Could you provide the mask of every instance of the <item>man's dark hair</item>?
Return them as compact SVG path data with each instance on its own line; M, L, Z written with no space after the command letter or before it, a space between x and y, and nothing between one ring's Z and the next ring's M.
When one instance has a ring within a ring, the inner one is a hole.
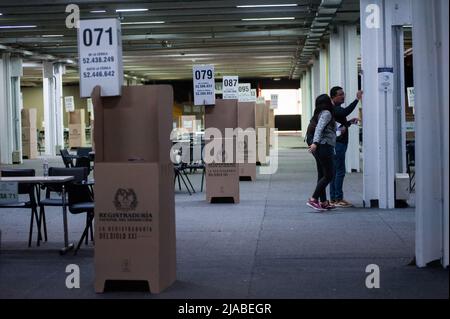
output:
M330 97L333 98L336 96L337 96L338 91L343 90L343 88L338 86L333 87L330 91Z

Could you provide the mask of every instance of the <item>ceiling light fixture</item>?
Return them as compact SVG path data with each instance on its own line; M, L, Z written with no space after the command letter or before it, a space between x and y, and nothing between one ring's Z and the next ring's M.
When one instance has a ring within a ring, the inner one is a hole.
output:
M0 29L9 29L26 28L35 28L38 26L34 25L19 25L15 26L0 26Z
M45 38L60 37L64 37L64 35L58 35L54 34L56 35L43 35L41 36Z
M91 13L106 13L106 10L93 10L91 11L89 12Z
M140 12L147 11L149 10L145 8L145 9L143 8L141 9L117 9L114 11L119 12Z
M274 20L295 20L295 17L280 17L276 18L248 18L240 19L243 21L257 21Z
M268 5L238 5L235 7L240 8L250 8L267 7L294 7L299 5L297 4L270 4Z
M166 22L164 21L148 21L146 22L123 22L120 24L125 25L135 25L152 24L163 24Z

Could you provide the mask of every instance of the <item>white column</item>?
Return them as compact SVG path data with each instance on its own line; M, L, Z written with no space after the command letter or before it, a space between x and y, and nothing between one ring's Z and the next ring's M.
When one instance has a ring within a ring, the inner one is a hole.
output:
M12 158L13 152L17 153L20 163L22 155L21 126L21 110L22 106L20 88L20 78L22 74L22 60L19 58L10 57L10 54L6 53L0 56L0 126L1 130L0 139L0 163L7 164L12 164Z
M48 155L54 156L59 153L59 149L64 148L63 105L62 101L63 97L62 86L62 76L64 73L64 66L60 64L44 63L43 78L44 113L45 131L45 154Z
M384 92L379 89L378 79L379 75L378 68L392 68L394 63L394 55L399 53L393 51L393 26L399 26L411 24L411 4L410 0L387 1L383 0L361 0L361 47L363 78L363 89L365 93L363 100L363 138L364 172L363 176L364 186L363 194L366 205L370 205L376 200L380 208L395 208L395 196L394 189L396 168L395 155L397 145L396 140L395 120L394 85L392 80L390 91ZM394 69L394 73L400 71Z
M320 91L319 95L322 94L328 94L329 90L329 61L328 50L326 47L322 47L319 54L319 72L320 80L319 78L320 87Z
M418 267L424 267L429 262L440 259L445 267L449 265L449 165L449 78L448 74L449 46L448 36L449 30L448 14L449 6L448 0L433 0L429 1L413 0L413 34L414 68L415 102L417 106L415 115L416 125L416 259Z
M311 78L311 70L309 69L303 74L302 79L302 132L303 136L306 136L306 131L313 113L312 90L311 85L312 87Z
M320 84L320 62L319 58L316 58L311 68L311 92L313 104L313 109L314 107L314 102L317 96L321 95Z
M330 89L335 86L343 87L346 94L346 104L344 107L355 100L358 89L358 79L357 60L360 55L360 42L357 33L357 29L356 25L338 25L330 36L330 78L329 85ZM349 142L346 154L346 166L347 172L360 171L359 127L352 125L349 130ZM358 108L347 118L358 117Z

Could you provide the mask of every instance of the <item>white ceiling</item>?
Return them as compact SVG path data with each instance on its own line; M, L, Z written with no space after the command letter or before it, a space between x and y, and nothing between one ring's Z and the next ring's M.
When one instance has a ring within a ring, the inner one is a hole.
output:
M120 17L122 24L124 68L127 74L148 80L174 80L192 78L192 64L215 64L216 75L231 74L246 78L298 78L299 72L304 66L305 58L302 54L305 45L317 47L327 36L329 26L338 23L359 23L359 0L327 0L326 4L338 3L333 13L326 13L321 0L304 0L300 1L280 0L197 0L179 1L173 0L159 1L69 0L0 0L0 9L0 50L11 51L24 56L24 62L33 61L34 65L26 64L23 82L40 81L42 74L39 64L44 59L56 60L67 59L77 60L76 30L65 28L66 6L74 2L79 5L82 19ZM78 77L76 65L68 66L64 81L77 83ZM238 8L239 5L270 5L275 4L293 4L297 6L275 7ZM141 8L149 11L116 13L116 9ZM5 29L1 26L36 25L34 28ZM326 22L323 30L318 28L318 10ZM311 41L311 32L319 36L319 41ZM127 24L138 22L156 22L165 22L154 24ZM273 20L242 20L255 18L270 18ZM91 13L92 10L105 10L105 13ZM291 18L288 20L277 20L273 18ZM52 35L63 35L58 37L47 37Z

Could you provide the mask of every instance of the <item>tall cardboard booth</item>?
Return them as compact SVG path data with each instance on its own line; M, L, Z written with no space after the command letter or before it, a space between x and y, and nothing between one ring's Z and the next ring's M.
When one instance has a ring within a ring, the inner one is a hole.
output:
M96 87L92 94L95 116L95 197L95 292L103 292L106 280L140 280L147 281L151 292L158 293L170 286L176 280L176 250L174 189L173 185L174 171L170 157L173 95L172 87L167 85L123 87L122 97L100 97L100 87Z
M28 159L33 159L37 158L37 111L34 107L30 109L21 109L21 118L22 140L22 157Z
M235 203L239 203L240 199L239 190L239 167L235 160L236 141L233 138L225 139L225 129L228 128L236 129L238 124L238 104L237 100L228 100L216 99L216 103L214 107L209 107L205 108L205 128L216 128L222 133L222 140L212 140L205 136L205 153L204 157L206 162L206 200L210 203L216 200L221 200L232 199ZM219 146L212 152L220 154L219 158L213 158L212 162L208 164L208 159L211 154L206 154L211 145L210 143L214 143ZM232 145L232 152L226 152L226 145Z
M248 178L252 181L256 181L256 137L255 133L250 136L243 141L238 141L238 152L241 152L244 158L244 163L239 163L239 173L240 179L244 179ZM255 102L238 102L238 127L244 130L250 129L253 133L255 130ZM254 141L249 140L254 138Z
M72 112L69 112L68 127L69 125L69 148L76 147L82 147L86 145L86 134L85 113L84 109L78 109Z

